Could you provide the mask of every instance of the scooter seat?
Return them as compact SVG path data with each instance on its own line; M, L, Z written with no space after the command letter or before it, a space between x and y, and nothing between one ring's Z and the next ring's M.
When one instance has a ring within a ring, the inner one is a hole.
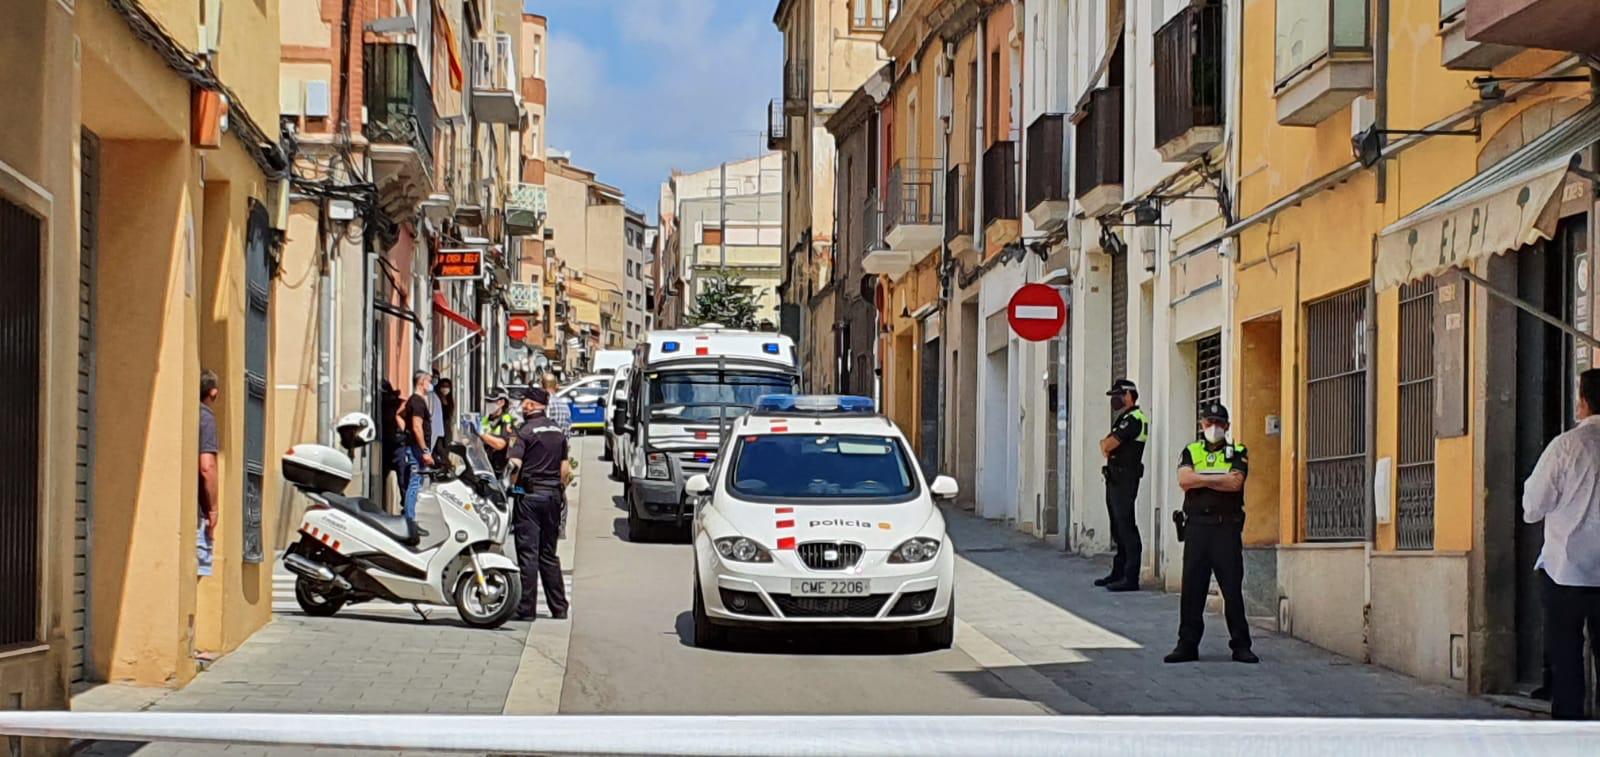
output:
M321 495L334 507L348 513L389 536L406 547L415 547L421 539L414 525L402 516L390 515L378 504L366 498L358 497L346 497L334 494L326 493Z

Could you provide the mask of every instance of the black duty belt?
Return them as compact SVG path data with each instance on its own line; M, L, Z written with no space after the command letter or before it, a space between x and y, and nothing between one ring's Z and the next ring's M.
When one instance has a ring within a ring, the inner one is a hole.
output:
M1220 513L1205 512L1195 513L1185 512L1186 522L1191 525L1197 524L1204 525L1220 525L1236 523L1242 523L1244 519L1244 513Z

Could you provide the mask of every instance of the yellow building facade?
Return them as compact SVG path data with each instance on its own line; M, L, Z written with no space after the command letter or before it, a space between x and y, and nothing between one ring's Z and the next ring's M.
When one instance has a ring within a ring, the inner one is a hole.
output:
M1563 53L1518 50L1489 70L1448 70L1438 3L1389 3L1386 27L1369 17L1365 39L1334 21L1335 51L1302 59L1285 50L1286 13L1329 13L1330 3L1244 3L1240 49L1239 208L1234 245L1233 351L1235 431L1251 451L1246 544L1277 548L1275 565L1253 565L1248 581L1275 583L1281 629L1342 654L1473 691L1510 691L1537 669L1512 609L1531 599L1517 572L1531 573L1508 534L1518 528L1514 477L1493 472L1506 458L1494 439L1507 433L1493 395L1506 390L1504 360L1516 351L1515 310L1458 277L1449 274L1385 290L1372 284L1380 236L1386 228L1463 183L1585 105L1589 87L1573 82L1515 86L1504 100L1482 100L1474 76L1531 76L1565 71ZM1478 132L1446 135L1390 135L1383 159L1366 166L1352 153L1352 133L1375 122L1378 129ZM1327 73L1373 82L1344 92L1326 91ZM1471 270L1516 264L1516 251Z
M201 28L200 3L159 0L125 4L24 0L10 5L0 35L0 65L12 73L15 118L0 137L0 192L23 226L39 230L38 344L39 370L36 504L36 593L6 595L6 612L32 612L33 633L0 641L0 698L16 695L25 708L64 707L70 683L107 680L179 687L195 674L197 654L230 651L271 617L270 542L278 482L264 442L270 432L270 283L278 233L272 220L273 174L282 168L276 115L278 40L253 31L278 26L276 0L235 6L198 51L192 34L176 40L160 30ZM203 368L217 372L220 494L213 574L197 579L199 382ZM213 106L222 95L229 101L228 129L219 132ZM7 231L6 256L32 249Z

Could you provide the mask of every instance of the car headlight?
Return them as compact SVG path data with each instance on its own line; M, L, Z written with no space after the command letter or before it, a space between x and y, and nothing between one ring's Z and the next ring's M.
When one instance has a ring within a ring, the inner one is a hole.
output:
M940 547L940 542L936 539L917 537L906 541L894 549L888 559L888 563L919 563L931 560L936 556Z
M768 563L773 561L769 552L759 544L745 537L724 537L716 539L714 543L719 554L726 559L734 562L753 563Z
M646 479L670 480L670 469L667 454L658 452L652 452L647 455L646 464Z

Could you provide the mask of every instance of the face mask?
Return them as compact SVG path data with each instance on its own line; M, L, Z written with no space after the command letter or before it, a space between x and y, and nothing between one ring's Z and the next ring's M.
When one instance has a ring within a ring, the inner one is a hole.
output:
M1212 425L1205 427L1203 431L1206 441L1210 443L1215 444L1222 442L1225 438L1226 433L1224 429L1219 426Z
M1109 400L1110 408L1113 413L1120 411L1122 408L1122 400L1120 396L1112 396Z

